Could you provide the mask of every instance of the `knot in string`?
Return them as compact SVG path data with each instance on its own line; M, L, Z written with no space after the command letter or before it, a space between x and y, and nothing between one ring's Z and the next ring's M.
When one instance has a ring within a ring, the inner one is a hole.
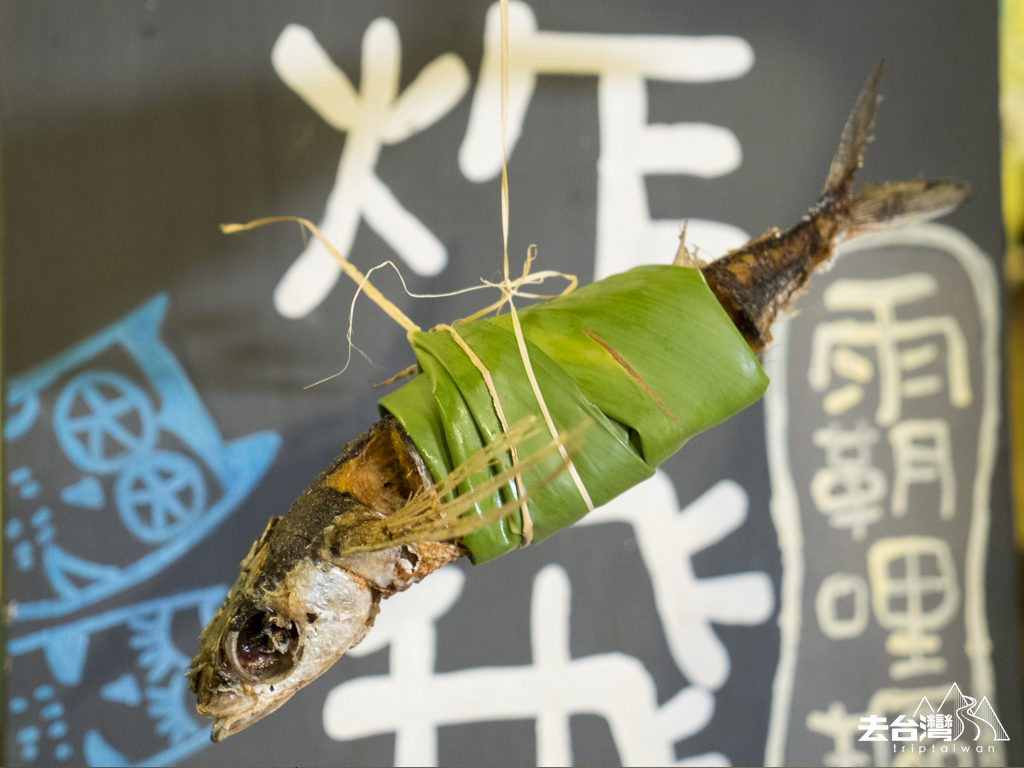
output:
M491 304L456 322L465 322L477 319L493 312L498 313L507 305L514 314L515 309L512 299L516 297L545 300L568 294L576 288L578 281L577 276L555 270L546 270L531 272L532 265L536 258L537 246L532 244L528 249L521 276L512 280L507 274L501 281L492 281L481 279L482 287L498 289L502 297ZM567 285L559 294L545 294L523 291L522 286L538 286L552 278L560 278L567 281Z

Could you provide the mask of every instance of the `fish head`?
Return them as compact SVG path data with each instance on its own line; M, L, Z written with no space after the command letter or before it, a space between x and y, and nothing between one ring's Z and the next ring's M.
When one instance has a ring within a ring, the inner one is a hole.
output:
M271 533L278 519L274 519L242 564L239 577L215 615L199 636L199 650L186 673L190 689L197 695L197 713L212 718L211 740L217 742L243 729L277 709L303 687L321 675L366 634L377 612L380 593L369 588L365 581L329 561L306 556L296 560L284 570L266 566L271 552Z

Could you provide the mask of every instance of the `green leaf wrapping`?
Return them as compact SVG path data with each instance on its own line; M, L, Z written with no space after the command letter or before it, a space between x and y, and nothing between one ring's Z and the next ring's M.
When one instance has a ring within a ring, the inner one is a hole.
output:
M691 436L720 422L758 400L769 383L756 358L696 269L654 264L615 275L559 298L518 310L533 369L555 425L561 433L589 420L574 464L594 504L599 506L646 478ZM412 381L380 400L381 411L393 413L408 432L437 480L500 434L502 429L482 375L447 331L415 332L410 339L421 371ZM540 411L520 357L509 314L458 324L455 328L491 374L509 425ZM563 472L528 500L536 542L581 518L588 509L568 472ZM521 520L518 512L463 539L476 563L497 557L520 545ZM557 457L523 475L526 488L549 475ZM522 456L531 453L552 438L545 433L518 447ZM467 488L484 481L487 469L468 479ZM503 491L505 500L514 498L514 486Z

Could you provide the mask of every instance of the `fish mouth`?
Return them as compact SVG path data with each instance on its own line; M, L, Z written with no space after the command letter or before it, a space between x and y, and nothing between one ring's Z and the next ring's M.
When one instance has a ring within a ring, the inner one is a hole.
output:
M260 702L256 696L244 696L249 700L243 709L239 701L239 711L226 712L222 710L205 712L196 707L200 714L213 718L210 735L211 741L215 743L243 730L259 720L275 711L286 701L292 697L290 693L270 702Z
M259 697L255 692L239 687L229 690L222 687L222 681L216 666L196 659L187 673L190 688L196 695L196 712L201 716L213 719L214 723L211 730L211 740L216 742L242 729L250 722L254 722L259 717L255 714L259 704Z
M210 738L212 742L216 743L221 741L229 736L242 730L250 724L250 718L229 717L221 718L215 717L211 727Z
M217 719L224 718L241 718L248 714L257 704L258 700L257 696L243 693L230 693L218 692L197 702L196 709L201 716Z
M202 716L212 718L212 722L210 737L212 742L218 742L237 732L242 730L264 714L257 710L258 699L255 695L226 693L220 693L212 696L208 701L197 703L196 710Z
M189 685L197 695L196 710L199 715L213 720L210 733L211 741L218 742L244 729L274 711L290 698L294 691L286 688L269 686L269 690L255 689L244 683L230 686L226 686L216 666L202 663L189 670Z

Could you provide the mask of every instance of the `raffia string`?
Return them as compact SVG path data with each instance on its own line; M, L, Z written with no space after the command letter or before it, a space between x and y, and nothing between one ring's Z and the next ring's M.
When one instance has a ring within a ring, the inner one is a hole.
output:
M567 468L581 493L589 512L593 510L592 502L570 457L564 440L560 437L547 408L532 368L516 310L512 300L514 296L542 299L554 298L572 292L578 283L576 276L553 270L530 272L535 256L535 246L529 247L521 277L494 282L481 279L480 285L440 294L417 294L409 291L404 279L393 263L385 262L370 269L365 275L336 249L317 226L307 219L293 216L264 217L244 224L221 224L221 230L227 235L282 222L297 223L321 243L358 287L350 307L348 332L349 358L353 349L352 330L355 304L359 294L364 293L409 334L422 330L370 282L370 274L386 265L394 268L407 295L419 298L435 298L448 297L480 289L493 288L501 291L501 298L466 318L456 321L457 324L480 318L509 305L518 347L530 384L541 410L547 429L554 438L563 466ZM448 331L482 376L503 430L507 434L511 428L505 416L492 376L484 363L452 325L437 325L433 330ZM512 460L522 521L522 546L528 546L532 540L533 525L527 502L528 496L519 469L520 463L516 447L513 443L509 449ZM523 291L522 286L539 285L553 277L565 279L567 286L558 294L545 294ZM348 367L347 361L343 369L308 386L315 386L339 375ZM408 369L392 379L408 373Z
M500 80L501 98L501 153L502 157L500 197L503 257L503 282L499 285L502 295L495 309L499 309L504 303L508 304L514 318L516 313L512 298L508 251L509 221L509 200L506 145L507 140L508 82L509 77L508 56L508 0L500 0L501 25L500 30L501 76ZM504 432L509 432L509 426L490 372L479 357L452 326L444 326L482 375ZM519 464L517 446L511 445L509 450L513 465L521 523L521 547L530 546L533 538L533 526ZM530 366L528 356L523 356L523 362L529 372ZM535 388L535 395L542 403L542 394ZM530 260L528 256L524 276L528 272ZM558 440L558 434L554 431L553 436Z
M529 382L550 434L557 444L562 458L589 512L594 510L592 501L560 437L535 376L513 299L519 292L519 286L530 280L530 269L534 256L534 248L528 250L522 277L515 281L511 279L508 254L509 220L509 193L507 173L507 133L509 58L508 31L508 0L500 0L501 22L501 153L502 159L500 196L502 221L503 279L497 286L503 295L495 304L470 316L467 320L477 318L508 305L518 349ZM488 389L503 431L507 432L509 428L490 372L452 325L437 326L448 331L480 372ZM529 546L533 537L533 525L520 472L516 471L515 475L522 524L521 547ZM516 448L512 445L510 452L514 469L519 464ZM573 276L563 294L574 289L577 280ZM533 276L534 282L542 273Z
M519 353L530 385L549 432L554 440L564 465L568 471L589 512L593 511L594 505L555 425L536 378L513 299L517 296L547 299L555 296L524 292L522 286L539 284L552 277L565 278L568 284L559 296L575 290L578 281L575 276L551 270L530 273L535 254L535 245L528 249L521 278L511 279L508 254L509 220L509 193L507 169L507 136L509 67L508 0L500 0L501 28L501 153L502 157L500 198L502 226L503 278L500 283L485 281L480 286L437 296L447 296L485 287L498 288L502 297L490 305L451 325L440 325L435 329L449 332L483 377L504 432L508 435L510 427L505 417L490 371L457 331L454 325L479 318L508 306ZM280 222L294 222L305 228L322 244L343 270L359 286L350 313L348 340L350 356L352 347L352 312L359 292L363 292L410 335L422 329L380 292L359 269L333 247L316 225L304 218L288 216L262 218L245 224L225 224L220 226L224 233L230 234ZM533 536L533 524L529 514L526 491L523 484L516 446L512 443L510 450L522 520L521 547L529 546ZM409 293L402 279L403 288Z
M532 366L513 299L517 288L510 279L508 251L509 215L509 193L507 177L507 126L509 67L508 0L500 0L501 22L501 152L502 156L501 197L504 281L501 287L503 295L508 304L519 351L530 385L552 438L559 442L560 454L589 512L593 512L594 506L578 472L559 438L559 434L538 384ZM522 546L528 546L532 537L532 522L527 523L529 519L525 501L521 507L524 527ZM528 272L532 258L529 252L524 268L524 280ZM492 390L492 397L498 409L497 393ZM517 473L517 483L521 489L521 478ZM528 526L531 531L531 538L526 535Z
M490 395L503 432L508 433L510 426L505 416L493 379L488 368L455 328L449 325L439 325L435 329L448 331L473 364L481 374ZM528 505L526 489L522 479L517 447L513 442L509 446L517 492L518 506L521 517L521 546L529 546L533 537L533 524Z
M422 330L418 326L372 284L363 273L337 250L322 233L317 226L307 219L293 216L278 216L258 219L244 224L223 224L219 227L223 233L230 234L253 229L275 223L294 222L305 228L321 243L349 277L362 287L369 298L381 308L384 312L409 333Z

